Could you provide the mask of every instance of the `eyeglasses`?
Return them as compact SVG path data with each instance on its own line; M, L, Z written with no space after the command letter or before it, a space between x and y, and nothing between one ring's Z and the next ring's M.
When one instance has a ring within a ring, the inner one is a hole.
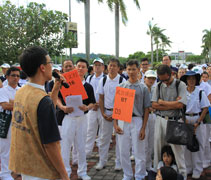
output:
M9 75L13 77L18 77L19 79L20 75L13 74Z
M50 62L46 62L46 64L53 64L53 61L48 61Z
M171 76L169 76L168 79L162 80L159 81L163 82L168 82L170 80Z
M147 66L149 64L140 64L143 66Z

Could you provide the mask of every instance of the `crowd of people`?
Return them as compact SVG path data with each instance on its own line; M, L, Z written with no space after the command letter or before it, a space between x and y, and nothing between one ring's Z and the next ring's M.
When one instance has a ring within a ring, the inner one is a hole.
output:
M115 152L116 157L114 171L123 171L123 180L144 180L147 176L148 180L159 179L167 180L182 179L186 180L189 175L193 179L199 179L204 169L211 165L210 141L211 135L209 122L205 122L205 118L209 113L209 108L211 100L211 66L206 64L200 65L189 64L188 66L182 65L178 68L172 66L170 55L163 56L162 62L155 71L146 57L140 60L128 60L125 66L120 64L119 59L111 58L108 62L106 68L103 59L99 58L94 59L92 67L85 59L79 59L75 63L68 59L63 61L61 70L59 67L53 70L59 74L59 78L52 79L52 61L46 50L40 47L31 47L24 50L19 58L22 70L5 63L1 66L3 74L0 78L0 156L1 167L0 180L11 180L21 178L25 180L70 179L71 175L70 157L72 152L72 164L78 164L77 175L83 180L91 180L87 173L87 159L92 158L93 148L96 143L99 154L99 161L95 168L99 171L106 167L110 143L114 133L116 139ZM185 110L185 123L192 124L199 144L199 151L191 152L186 146L167 143L165 138L168 121L182 121L182 110ZM76 107L71 107L67 105L60 91L62 84L66 82L63 73L71 72L76 69L88 97L87 99L82 100L82 104L78 108L83 111L83 115L77 116L71 116ZM135 96L131 123L112 118L116 90L117 86L135 90ZM133 173L131 160L135 160L135 172Z

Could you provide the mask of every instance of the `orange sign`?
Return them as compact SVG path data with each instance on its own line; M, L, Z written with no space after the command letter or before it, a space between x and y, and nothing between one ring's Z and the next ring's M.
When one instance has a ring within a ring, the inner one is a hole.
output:
M62 88L60 90L64 100L65 100L66 95L67 96L74 95L82 95L82 98L83 100L88 98L87 94L80 78L78 74L77 70L73 70L71 71L63 74L63 75L65 78L70 87L68 88L66 88L62 86Z
M130 123L132 119L132 115L134 102L135 94L135 90L131 89L124 88L120 87L116 87L116 91L115 96L114 105L112 117L114 119L116 119L124 121Z

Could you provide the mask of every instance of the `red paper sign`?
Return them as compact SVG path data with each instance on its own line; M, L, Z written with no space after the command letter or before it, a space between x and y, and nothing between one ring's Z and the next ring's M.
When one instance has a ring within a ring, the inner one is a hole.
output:
M66 88L62 86L62 88L60 90L64 100L65 100L66 95L67 96L74 95L82 95L82 98L83 100L88 98L87 94L80 78L77 70L73 70L71 71L63 74L63 75L65 78L70 87L68 88Z
M112 117L114 119L116 119L124 121L130 123L132 119L132 115L134 102L135 94L135 90L131 89L124 88L120 87L116 87L116 91L115 96L114 105Z

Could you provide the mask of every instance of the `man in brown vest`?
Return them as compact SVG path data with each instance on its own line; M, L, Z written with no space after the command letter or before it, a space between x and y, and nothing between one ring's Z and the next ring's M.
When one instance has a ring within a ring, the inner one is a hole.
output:
M61 85L61 81L56 81L50 98L44 89L45 82L50 80L52 76L52 62L47 52L43 49L39 47L32 47L24 50L20 58L21 67L29 78L29 83L17 91L14 102L12 125L12 133L9 166L11 170L22 175L22 180L44 180L49 179L53 180L56 179L69 180L67 173L64 167L60 149L60 139L61 141L55 114L55 106L57 99L59 90Z

